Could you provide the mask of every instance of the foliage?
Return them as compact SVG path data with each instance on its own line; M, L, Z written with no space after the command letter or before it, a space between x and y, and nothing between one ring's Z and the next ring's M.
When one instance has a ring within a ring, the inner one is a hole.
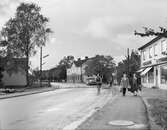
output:
M140 67L140 56L137 51L132 51L130 56L129 59L129 75L130 77L133 73L137 73L136 72ZM118 63L117 70L117 79L119 83L122 77L123 73L128 73L128 60L127 58Z
M146 37L151 36L156 36L167 37L167 28L163 27L159 27L159 31L157 31L151 28L146 27L142 27L144 28L144 32L142 33L140 33L135 30L134 34L136 35L143 36L141 37L148 36Z
M70 55L69 56L65 56L64 58L60 60L59 64L55 69L53 72L55 73L55 78L54 76L55 80L61 81L62 80L66 80L67 75L66 74L66 69L71 67L74 61L74 56Z
M96 56L92 58L87 61L87 67L85 69L85 74L89 76L96 75L99 73L103 78L103 82L107 82L109 80L108 78L113 75L111 74L114 72L115 64L112 57L111 56L97 55Z
M11 57L25 57L27 58L27 62L25 70L26 70L27 80L28 81L29 58L29 56L31 56L35 55L36 51L36 47L39 47L45 45L47 38L49 33L51 33L51 29L46 27L46 25L48 22L48 18L43 16L40 12L42 10L41 9L38 5L31 3L22 3L17 7L16 12L14 18L10 18L2 29L1 33L2 37L1 45L5 46L6 48L6 56Z
M33 70L33 73L35 80L39 80L40 78L40 72L39 68L37 68Z
M4 68L0 66L0 87L3 87L3 81L2 83L3 74L2 73L4 69L2 69Z
M60 59L59 65L61 66L65 66L66 68L70 68L72 65L74 61L74 56L68 55L70 56L65 56L61 61Z
M64 66L60 66L60 64L57 68L57 76L56 76L58 81L65 80L66 80L66 76L67 78L66 73L66 67Z

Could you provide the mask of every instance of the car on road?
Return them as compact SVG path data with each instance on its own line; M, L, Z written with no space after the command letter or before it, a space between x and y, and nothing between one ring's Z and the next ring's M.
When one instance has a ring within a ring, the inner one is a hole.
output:
M96 85L97 84L96 79L95 77L91 77L87 78L86 84L89 85Z

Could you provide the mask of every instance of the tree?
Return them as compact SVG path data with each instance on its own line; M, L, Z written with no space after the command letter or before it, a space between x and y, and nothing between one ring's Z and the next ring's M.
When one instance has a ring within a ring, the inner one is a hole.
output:
M29 85L28 71L29 69L29 57L35 55L36 51L35 47L40 47L45 45L47 38L49 33L51 33L51 29L46 26L48 22L48 18L44 16L40 13L41 9L38 5L31 3L22 3L17 7L16 12L14 18L9 19L9 20L2 29L1 34L3 38L4 39L0 42L5 46L6 46L6 55L9 57L26 57L26 65L25 69L26 71L27 85Z
M39 80L40 78L40 71L38 67L34 69L33 72L33 73L35 80Z
M71 67L74 62L75 58L74 60L74 56L70 55L69 56L65 56L61 61L60 59L59 65L57 67L57 73L58 77L57 75L58 79L59 80L66 80L67 74L66 75L66 70Z
M90 76L95 75L99 74L98 73L103 77L103 81L106 82L107 82L109 77L112 76L112 72L113 73L115 68L115 64L112 57L110 56L96 55L96 56L92 58L87 61L87 66L85 70L86 75Z
M137 51L132 51L130 56L129 59L129 75L130 77L133 73L137 73L136 72L140 67L140 56ZM117 70L117 78L118 82L120 82L122 77L123 73L128 73L128 58L125 59L118 63Z
M2 73L4 70L3 66L0 65L0 87L4 86L3 85L2 78L3 78L3 74ZM0 63L1 61L1 56L0 58Z
M68 55L70 56L65 56L61 61L60 59L59 65L61 66L65 66L66 68L70 68L72 65L74 61L74 56Z
M143 27L144 30L145 31L141 33L136 31L136 29L134 33L136 35L138 35L143 37L148 36L146 37L151 36L155 36L166 37L167 39L167 28L163 27L159 27L159 31L157 31L154 29L146 27Z

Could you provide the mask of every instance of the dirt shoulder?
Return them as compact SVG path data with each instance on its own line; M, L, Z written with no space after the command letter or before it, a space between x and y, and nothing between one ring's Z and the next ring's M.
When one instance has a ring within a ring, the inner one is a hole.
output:
M16 92L12 93L0 93L0 99L4 99L16 97L29 95L34 94L46 92L56 90L54 89L58 89L54 87L43 87L39 88L41 87L37 87L35 88L25 88L17 89Z

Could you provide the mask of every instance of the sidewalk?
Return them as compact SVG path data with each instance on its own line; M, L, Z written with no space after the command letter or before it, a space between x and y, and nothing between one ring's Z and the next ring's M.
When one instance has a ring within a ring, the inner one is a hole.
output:
M126 95L128 96L122 97L122 95L118 95L118 96L112 103L112 101L110 102L101 109L97 111L94 115L89 118L82 124L76 129L79 130L130 130L128 129L135 130L149 130L148 119L146 110L145 105L141 97L135 97L130 94ZM108 122L113 123L115 122L113 121L118 121L119 120L126 121L130 121L135 124L131 125L124 125L120 123L119 125L108 124L110 123ZM112 120L113 122L111 122Z

